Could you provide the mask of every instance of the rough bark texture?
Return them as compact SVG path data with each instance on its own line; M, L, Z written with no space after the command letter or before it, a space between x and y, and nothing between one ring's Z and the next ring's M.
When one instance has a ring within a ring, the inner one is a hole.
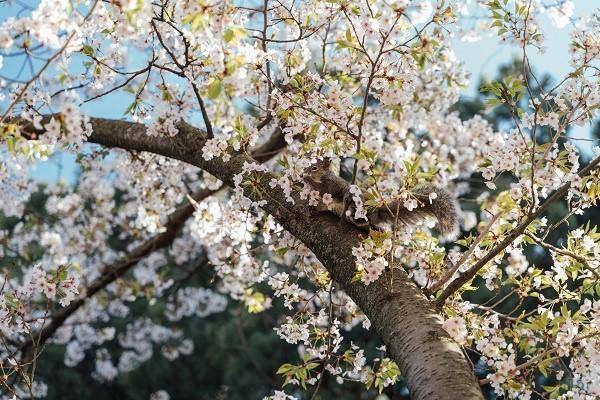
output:
M269 213L286 229L311 249L331 274L368 317L386 345L388 350L399 366L410 390L412 398L416 400L429 400L484 399L470 367L458 344L454 342L442 328L442 320L428 300L401 269L394 269L393 285L389 275L384 275L377 281L367 286L360 282L350 283L355 271L355 259L351 253L352 247L359 245L361 231L327 213L308 215L305 210L287 203L281 190L268 188L271 174L261 172L260 181L265 189L267 204L262 208ZM240 172L244 162L254 161L246 153L234 153L227 164L220 159L207 161L202 158L202 149L205 139L202 131L187 125L181 126L179 135L171 139L146 136L144 125L122 121L94 118L92 121L94 132L88 140L104 146L151 152L190 163L216 176L229 186L233 186L233 177ZM245 195L256 200L261 200L258 193L248 189ZM281 140L280 135L274 135L273 141ZM279 143L266 143L265 147Z

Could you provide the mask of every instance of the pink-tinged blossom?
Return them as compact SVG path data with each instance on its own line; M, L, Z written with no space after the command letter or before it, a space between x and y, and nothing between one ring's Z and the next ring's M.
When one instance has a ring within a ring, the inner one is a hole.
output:
M466 342L468 333L466 327L464 319L459 317L455 317L447 319L444 323L443 327L448 333L452 338L460 344L465 344Z

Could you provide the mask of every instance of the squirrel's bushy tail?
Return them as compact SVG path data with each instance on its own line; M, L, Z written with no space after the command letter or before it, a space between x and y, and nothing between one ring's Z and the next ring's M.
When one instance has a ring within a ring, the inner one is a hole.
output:
M429 217L433 217L437 219L439 231L446 237L453 237L458 231L458 205L455 199L444 189L430 185L426 185L415 189L412 193L418 202L417 208L409 211L404 205L404 200L395 200L387 204L387 206L380 207L367 214L370 223L376 225L383 222L392 223L395 221L405 225L412 225ZM430 200L430 193L435 193L437 197Z

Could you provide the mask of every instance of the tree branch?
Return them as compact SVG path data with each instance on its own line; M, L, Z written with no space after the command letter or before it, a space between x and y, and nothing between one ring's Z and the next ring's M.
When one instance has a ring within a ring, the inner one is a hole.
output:
M558 188L541 206L531 213L506 237L483 257L466 271L462 273L449 284L442 292L437 300L437 305L440 309L447 299L462 286L476 275L479 270L492 260L521 235L523 234L529 225L549 208L552 204L560 199L567 193L571 186L570 180ZM600 163L600 156L591 161L587 166L579 171L578 176L584 177L597 168Z
M120 260L105 267L102 276L97 279L88 286L85 291L85 296L77 299L53 315L49 324L30 339L19 346L19 350L25 351L32 345L39 347L43 345L69 317L85 304L86 301L108 285L124 275L132 267L143 258L154 252L169 247L185 223L194 214L194 208L191 203L188 202L177 209L168 217L168 221L165 225L166 230L148 240L134 249L125 257ZM203 189L193 194L192 197L195 201L200 201L211 195L220 189L215 190Z
M85 302L102 289L122 276L141 259L157 251L169 247L185 223L194 214L194 205L189 201L187 201L168 216L165 226L165 231L153 237L137 247L121 260L104 268L103 275L85 289L85 297L78 299L52 316L50 324L46 326L37 334L19 346L19 350L25 351L32 345L38 347L43 345L69 317L75 313ZM268 160L286 146L281 129L278 126L269 139L254 151L259 154L255 158L263 163ZM196 192L190 196L195 202L199 202L221 190L222 186L215 190L203 189ZM17 120L14 119L10 122L21 122L26 129L33 129L30 123L21 119Z
M600 274L591 266L586 257L576 254L572 252L567 249L557 247L545 242L541 239L532 234L526 233L526 235L539 245L544 248L548 250L562 255L567 256L577 261L582 264L582 266L594 276L596 280L600 280Z
M488 223L487 225L476 238L469 248L465 251L457 263L454 266L449 260L448 263L449 267L443 277L442 277L429 288L425 288L425 293L428 295L435 293L447 283L468 259L479 244L492 228L495 223L502 214L501 212L497 212Z
M442 327L442 319L419 289L401 269L395 268L393 279L388 274L366 287L362 282L351 282L355 272L355 260L351 249L359 244L361 231L327 213L308 215L299 208L292 207L286 200L285 194L280 188L271 189L268 184L274 176L270 173L256 172L258 184L266 189L259 192L245 187L245 195L254 200L268 200L263 209L270 214L287 230L311 249L328 270L334 280L338 282L369 318L401 370L414 399L484 399L470 367L458 344L452 340ZM93 132L88 141L106 146L142 151L148 151L189 163L210 173L230 186L234 186L233 177L242 171L244 163L257 161L244 152L232 152L228 163L216 158L208 161L202 157L202 149L205 142L205 134L200 130L184 123L178 135L169 139L147 136L143 124L96 118L92 118ZM446 373L450 369L454 374Z

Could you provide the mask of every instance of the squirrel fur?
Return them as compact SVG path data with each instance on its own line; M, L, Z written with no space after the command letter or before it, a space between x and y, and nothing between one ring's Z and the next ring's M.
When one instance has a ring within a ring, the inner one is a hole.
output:
M384 205L366 211L368 222L360 222L355 220L346 212L352 206L352 195L350 191L351 184L334 173L331 168L331 161L328 157L318 161L304 170L303 178L311 187L322 194L330 193L334 202L327 207L320 205L318 211L328 210L343 219L359 227L363 228L367 226L379 228L382 224L387 223L391 224L397 222L407 226L411 226L430 217L436 218L438 224L438 228L445 237L453 236L458 230L458 206L456 200L444 189L430 185L424 185L416 188L411 192L419 205L411 211L404 207L402 199L396 199ZM430 200L430 193L436 193L437 197Z

